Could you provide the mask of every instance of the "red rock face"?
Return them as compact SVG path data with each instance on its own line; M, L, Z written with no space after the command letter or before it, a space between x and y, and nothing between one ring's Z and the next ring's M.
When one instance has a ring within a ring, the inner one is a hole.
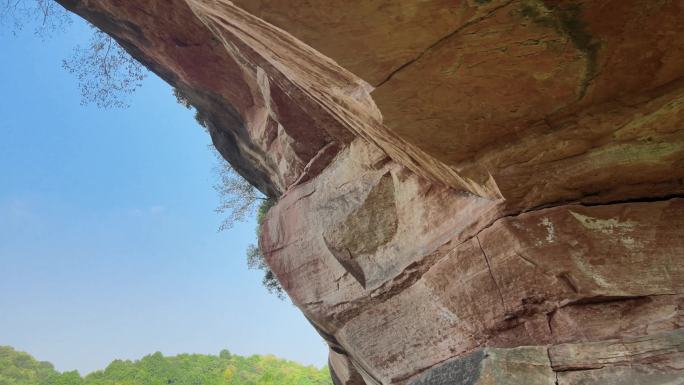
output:
M684 384L684 64L684 2L676 0L463 0L314 2L306 0L172 0L60 0L64 5L109 32L137 58L183 92L207 118L214 143L238 171L267 194L280 199L263 224L261 245L271 267L294 302L331 346L330 364L335 384Z

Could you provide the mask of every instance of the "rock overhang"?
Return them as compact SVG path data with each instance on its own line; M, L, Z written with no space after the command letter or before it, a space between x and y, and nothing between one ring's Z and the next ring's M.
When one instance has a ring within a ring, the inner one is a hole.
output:
M334 348L330 362L341 384L402 384L438 376L440 364L492 351L480 366L531 344L531 351L567 343L588 344L673 333L683 326L684 235L684 108L684 3L669 0L585 1L563 0L379 1L311 2L196 0L102 1L59 0L63 4L115 37L131 54L185 94L207 120L215 146L243 176L268 195L281 198L264 223L261 242L269 264L293 300ZM618 368L592 369L591 375L575 374L550 366L554 375L539 381L598 383L611 376L670 379L681 375L680 351L669 349L663 356L675 363L640 362L637 374ZM507 381L491 374L486 383Z

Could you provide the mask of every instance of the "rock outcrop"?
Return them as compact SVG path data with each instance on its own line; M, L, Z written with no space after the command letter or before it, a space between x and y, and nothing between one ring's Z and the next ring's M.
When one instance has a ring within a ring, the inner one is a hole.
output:
M684 2L679 0L350 0L346 1L266 0L59 0L63 5L114 36L131 54L186 95L207 120L214 144L244 177L279 202L267 215L260 242L272 270L296 304L330 345L330 364L336 385L518 384L523 385L684 384Z

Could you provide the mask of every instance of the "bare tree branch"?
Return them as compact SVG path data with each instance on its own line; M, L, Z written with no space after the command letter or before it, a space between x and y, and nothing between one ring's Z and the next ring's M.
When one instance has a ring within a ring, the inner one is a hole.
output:
M142 81L147 75L147 70L124 50L119 45L113 38L93 27L93 34L87 47L78 46L74 50L72 57L63 60L63 67L77 78L82 97L81 104L95 104L102 108L124 108L129 106L126 99L142 85ZM5 0L0 7L0 27L16 34L26 26L33 26L35 34L44 39L64 30L72 21L70 13L53 0Z
M123 108L128 107L127 98L141 86L148 73L146 69L126 52L113 38L101 31L95 30L88 47L84 48L80 46L76 47L71 58L63 60L63 67L77 77L82 96L82 104L93 103L102 108Z
M16 35L20 31L27 25L32 25L34 28L34 34L43 39L49 38L55 33L64 31L72 22L71 15L53 0L7 0L4 5L0 5L0 26Z

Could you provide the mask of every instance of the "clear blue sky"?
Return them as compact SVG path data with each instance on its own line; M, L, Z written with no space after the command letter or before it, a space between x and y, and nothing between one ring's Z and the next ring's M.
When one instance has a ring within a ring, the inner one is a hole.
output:
M267 293L260 283L262 273L247 270L244 254L247 245L254 242L254 219L225 232L216 232L222 217L213 212L219 199L212 186L217 180L212 170L217 161L208 148L209 137L195 122L192 113L177 104L169 86L152 75L130 100L131 108L124 110L101 110L94 106L81 106L76 80L61 68L61 59L69 56L75 44L87 42L90 30L78 19L68 31L43 42L28 31L13 38L8 32L0 35L0 220L0 345L9 345L55 364L58 370L78 370L84 374L104 367L114 358L135 359L156 351L171 354L186 352L217 354L223 347L242 355L269 353L308 364L324 365L327 353L324 343L294 306Z

